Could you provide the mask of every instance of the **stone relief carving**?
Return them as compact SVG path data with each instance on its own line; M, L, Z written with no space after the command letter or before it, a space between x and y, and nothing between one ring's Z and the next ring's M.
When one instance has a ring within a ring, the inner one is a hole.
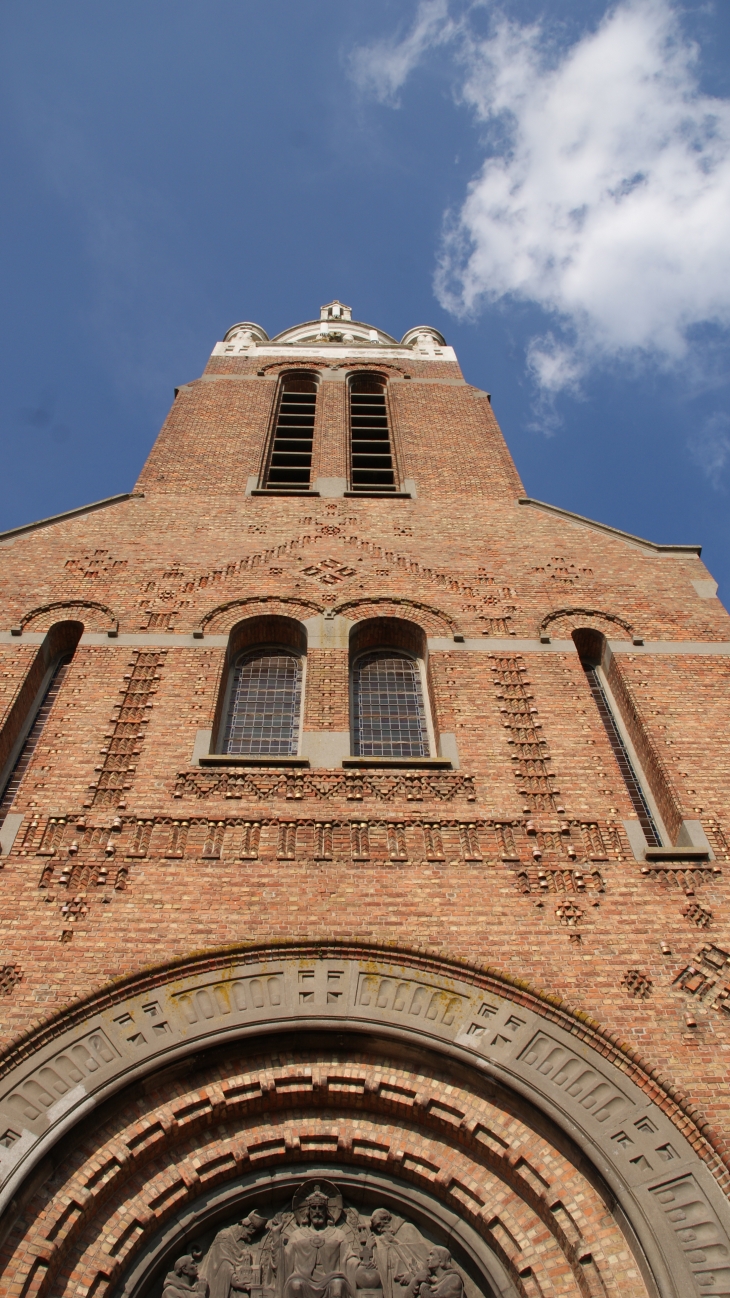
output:
M187 1298L191 1295L199 1295L204 1298L208 1289L207 1282L200 1278L198 1266L192 1255L186 1254L177 1259L172 1270L165 1277L162 1293L162 1298Z
M198 1269L191 1254L181 1257L164 1281L163 1298L179 1298L186 1293L200 1293L203 1298L478 1298L479 1290L453 1261L447 1248L432 1245L414 1224L382 1207L363 1215L354 1206L345 1204L337 1186L328 1180L305 1180L295 1191L290 1205L267 1220L256 1208L238 1223L217 1232Z
M199 1269L200 1278L206 1283L208 1298L227 1298L232 1290L234 1294L243 1292L260 1298L263 1287L261 1282L262 1272L261 1257L264 1245L263 1231L269 1224L261 1214L254 1210L239 1222L218 1232ZM271 1287L270 1260L267 1271L267 1289Z

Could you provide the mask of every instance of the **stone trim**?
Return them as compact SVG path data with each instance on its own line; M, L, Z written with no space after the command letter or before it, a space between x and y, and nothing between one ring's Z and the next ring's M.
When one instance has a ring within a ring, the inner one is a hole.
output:
M119 494L51 516L22 525L15 528L0 532L0 544L7 542L21 535L114 505L132 499L144 498L145 492L129 492Z
M342 767L366 770L370 768L400 768L442 770L451 770L451 762L450 758L416 757L373 757L351 756L342 759Z
M449 978L466 978L473 987L499 994L536 1013L599 1052L602 1057L625 1073L678 1124L724 1186L730 1187L730 1157L721 1153L723 1142L692 1103L635 1050L627 1046L586 1013L574 1009L564 998L532 988L530 984L484 963L466 961L457 963L423 949L374 947L347 943L301 943L294 941L261 946L241 947L180 960L124 979L58 1013L42 1027L20 1037L0 1061L0 1079L94 1014L108 1014L129 996L144 996L171 979L200 976L230 966L235 959L246 965L274 959L322 960L327 959L378 961L396 959L415 970Z
M459 641L447 636L428 636L428 652L480 653L487 652L551 654L577 653L573 641L553 639L548 645L536 639L483 637ZM730 642L690 641L648 641L639 647L628 641L608 640L611 652L633 654L638 656L667 655L689 656L693 655L730 657ZM120 632L115 638L120 648L133 646L202 648L226 647L230 636L195 632ZM108 632L84 632L79 641L80 646L107 645L109 640ZM42 644L47 632L22 632L22 642L26 644ZM267 601L285 603L284 597L259 595L250 597L251 604ZM17 643L18 637L10 632L0 630L0 644ZM206 616L206 622L234 605L221 605ZM302 605L317 608L311 601L298 600ZM245 608L244 600L233 603Z
M554 505L531 498L521 497L517 498L517 505L527 505L606 533L635 544L653 553L688 555L694 554L701 555L702 546L696 545L675 545L655 543L628 533L622 530L585 517Z
M301 756L286 756L282 755L264 756L221 754L208 753L199 757L198 764L202 767L206 766L216 768L229 766L238 767L306 767L310 765L308 758Z

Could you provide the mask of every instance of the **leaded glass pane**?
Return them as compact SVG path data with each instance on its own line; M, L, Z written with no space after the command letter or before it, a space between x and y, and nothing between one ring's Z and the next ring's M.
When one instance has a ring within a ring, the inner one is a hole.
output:
M235 667L225 734L224 752L237 755L293 755L297 753L301 694L302 667L300 658L282 651L255 654L246 658Z
M419 667L412 659L390 652L379 652L365 655L357 660L354 669L354 722L356 755L364 756L403 757L427 757L429 752L427 727Z

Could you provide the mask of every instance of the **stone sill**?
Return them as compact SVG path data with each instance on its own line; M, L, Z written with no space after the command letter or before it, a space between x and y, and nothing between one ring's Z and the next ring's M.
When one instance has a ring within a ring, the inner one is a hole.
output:
M224 767L228 766L249 767L309 767L310 763L308 758L295 756L259 756L237 755L216 755L210 754L199 757L199 766L204 767Z
M362 491L354 491L348 490L343 493L345 497L352 498L364 497L365 498L377 498L382 499L386 498L395 499L413 499L411 492L383 491L372 490Z
M342 759L343 768L365 769L370 768L405 768L447 770L453 769L450 759L401 757L390 758L382 757L351 757Z
M269 489L253 489L250 494L253 496L271 496L320 497L320 492L307 489L298 490L292 489L283 489L271 488Z
M680 847L672 848L647 847L645 855L646 862L656 862L682 860L709 860L710 856L709 850L701 848Z

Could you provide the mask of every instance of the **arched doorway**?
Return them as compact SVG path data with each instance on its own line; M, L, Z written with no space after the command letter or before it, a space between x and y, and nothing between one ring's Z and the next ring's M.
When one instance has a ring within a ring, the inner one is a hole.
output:
M429 1244L449 1249L468 1298L471 1285L484 1295L579 1295L676 1298L726 1292L730 1255L727 1204L714 1173L712 1151L689 1143L687 1119L647 1074L590 1026L496 975L400 953L341 947L224 952L155 971L76 1008L19 1051L5 1079L0 1107L5 1134L0 1165L5 1174L6 1230L2 1260L7 1283L19 1283L24 1297L76 1293L157 1298L167 1269L193 1248L206 1257L218 1232L255 1209L267 1223L288 1213L298 1187L321 1178L337 1185L350 1231L367 1244L373 1210L383 1207ZM249 1298L286 1298L281 1273L267 1284ZM403 1286L382 1298L405 1298Z

